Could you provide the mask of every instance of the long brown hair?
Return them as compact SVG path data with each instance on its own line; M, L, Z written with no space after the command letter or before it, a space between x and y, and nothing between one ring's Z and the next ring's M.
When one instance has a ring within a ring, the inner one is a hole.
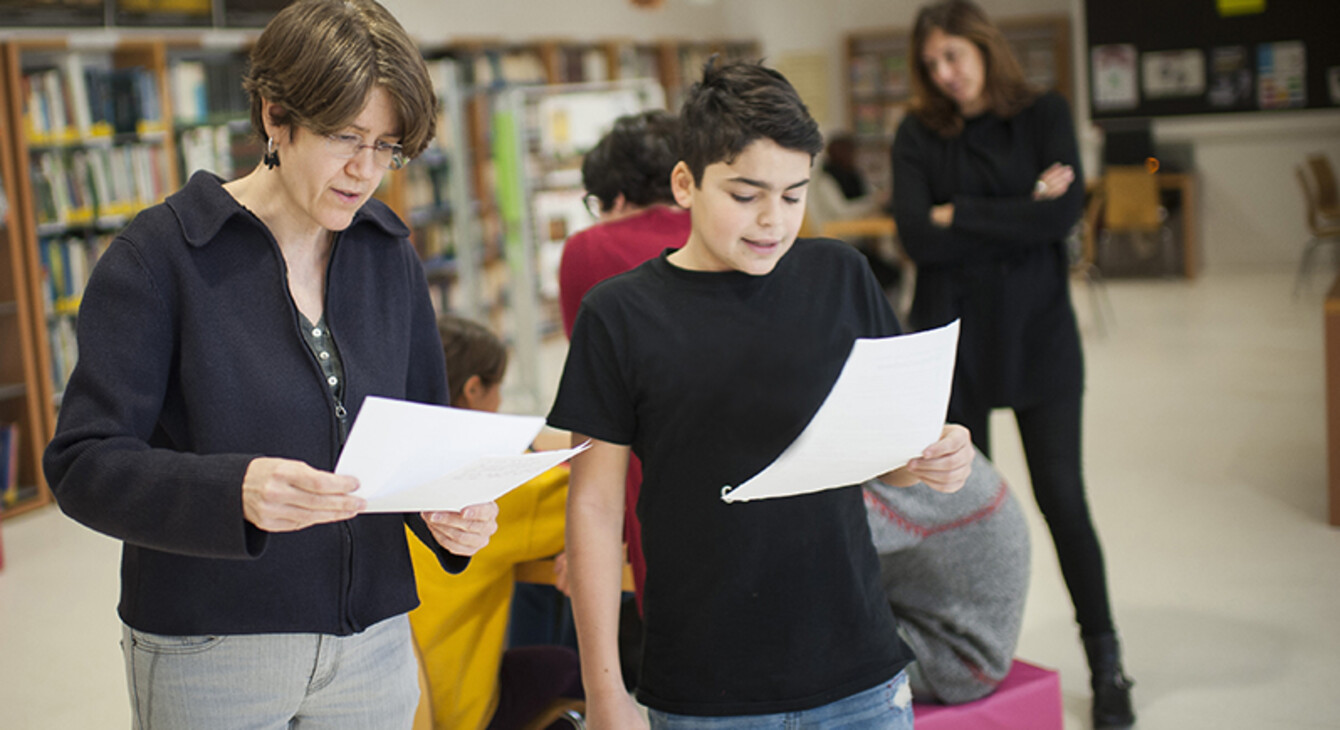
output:
M1039 95L1039 91L1027 82L1016 58L1003 34L978 5L971 0L942 0L921 8L914 24L909 63L913 67L911 113L942 137L950 138L958 135L963 129L964 119L956 103L942 92L930 77L922 57L928 36L937 29L948 35L962 37L972 42L982 54L984 67L983 93L988 103L988 110L1000 117L1009 118L1020 112Z

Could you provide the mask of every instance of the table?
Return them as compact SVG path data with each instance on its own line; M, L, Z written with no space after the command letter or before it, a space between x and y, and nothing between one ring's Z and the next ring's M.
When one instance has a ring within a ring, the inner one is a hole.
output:
M1195 278L1200 271L1199 247L1198 187L1196 175L1192 173L1154 173L1160 191L1171 190L1179 193L1181 213L1181 231L1177 237L1182 253L1182 275L1189 280ZM1086 180L1086 199L1084 221L1085 250L1091 257L1094 250L1097 223L1101 217L1101 212L1097 206L1101 206L1102 176Z
M820 236L839 239L868 237L891 236L896 235L897 229L895 222L891 217L883 216L877 216L868 218L832 221L826 224L820 229Z

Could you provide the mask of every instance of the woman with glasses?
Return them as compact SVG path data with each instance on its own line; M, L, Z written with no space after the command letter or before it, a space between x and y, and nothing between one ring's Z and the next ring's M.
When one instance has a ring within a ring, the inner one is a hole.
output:
M435 99L423 60L399 23L374 0L299 0L276 15L253 49L244 87L250 95L252 124L267 147L263 163L247 176L228 182L197 172L182 190L140 214L110 246L89 281L79 319L80 359L63 398L57 432L46 453L45 470L62 509L81 523L123 541L120 617L134 727L190 728L319 726L325 728L410 727L418 701L417 671L406 613L418 603L404 527L433 550L446 570L460 571L496 528L496 504L473 505L459 512L364 514L354 478L331 473L361 403L369 394L446 405L449 399L443 354L423 272L400 219L371 196L385 174L421 152L435 131Z

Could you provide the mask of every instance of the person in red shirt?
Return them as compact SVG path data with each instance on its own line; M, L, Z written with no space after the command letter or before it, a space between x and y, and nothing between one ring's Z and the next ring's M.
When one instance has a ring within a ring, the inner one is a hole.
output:
M559 269L560 301L565 332L570 336L581 300L588 290L600 281L631 269L671 248L681 248L690 234L689 212L676 206L670 187L670 173L677 162L678 118L666 112L658 110L618 118L613 127L583 159L582 173L588 207L599 223L574 234L566 241Z
M677 139L679 132L678 118L664 111L656 110L622 117L584 158L582 170L587 206L600 222L574 234L565 243L559 270L560 303L565 333L570 337L582 298L593 286L606 279L632 269L667 250L683 247L691 232L690 212L677 206L671 188L671 173L679 160ZM640 530L634 510L641 481L641 464L631 456L627 484L625 535L639 608L645 571L640 542Z

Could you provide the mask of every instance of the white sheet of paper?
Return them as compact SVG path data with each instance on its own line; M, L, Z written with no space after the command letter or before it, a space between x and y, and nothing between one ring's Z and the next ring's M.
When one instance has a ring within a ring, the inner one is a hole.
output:
M584 449L585 445L571 449L524 453L543 425L542 417L489 413L372 396L365 399L334 472L358 477L360 486L356 494L367 501L365 512L411 512L461 509L472 504L491 501Z
M796 495L860 483L906 464L939 438L945 422L957 348L959 321L940 328L914 334L876 339L858 339L828 396L804 431L772 464L736 488L724 487L721 497L726 503Z

